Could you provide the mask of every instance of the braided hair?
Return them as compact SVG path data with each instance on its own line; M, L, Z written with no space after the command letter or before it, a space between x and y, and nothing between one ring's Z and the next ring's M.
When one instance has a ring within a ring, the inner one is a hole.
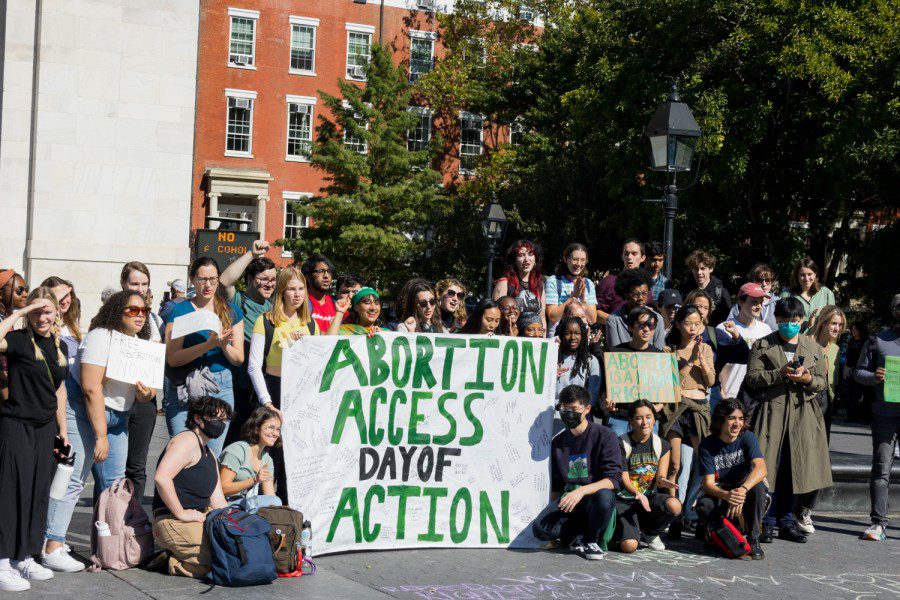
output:
M559 323L556 330L561 339L564 335L570 323L576 323L581 331L581 342L579 347L575 353L575 362L571 373L576 374L583 371L586 378L591 375L591 360L592 356L589 351L589 338L587 326L581 318L573 316L562 317ZM561 364L567 355L562 343L560 345L557 364Z

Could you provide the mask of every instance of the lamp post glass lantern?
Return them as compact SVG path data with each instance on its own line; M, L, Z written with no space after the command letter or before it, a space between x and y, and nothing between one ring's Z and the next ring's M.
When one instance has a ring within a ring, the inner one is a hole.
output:
M487 267L486 288L486 299L491 296L493 280L493 261L496 256L497 250L505 235L508 222L507 218L500 204L499 205L494 197L489 205L485 206L481 216L481 222L482 232L487 243L488 263Z
M681 101L678 93L677 84L673 81L668 100L660 104L644 132L644 150L649 170L666 173L665 195L662 201L664 205L665 227L664 241L665 255L665 276L671 280L674 228L674 220L678 205L676 179L678 173L691 170L694 156L697 145L703 134L687 105Z

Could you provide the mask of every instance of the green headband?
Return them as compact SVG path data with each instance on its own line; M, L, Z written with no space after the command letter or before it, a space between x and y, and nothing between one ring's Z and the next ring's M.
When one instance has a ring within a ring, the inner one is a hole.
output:
M368 287L364 287L359 290L352 296L351 301L352 306L356 306L363 298L369 295L373 295L377 298L380 298L379 294L372 288Z

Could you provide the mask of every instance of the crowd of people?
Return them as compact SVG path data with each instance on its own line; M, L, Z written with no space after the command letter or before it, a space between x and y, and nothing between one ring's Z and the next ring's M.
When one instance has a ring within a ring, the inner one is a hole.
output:
M850 324L810 258L799 260L783 290L769 265L754 265L734 297L715 273L716 256L698 248L686 258L693 279L678 288L665 277L662 244L628 239L622 246L622 269L593 281L588 274L588 248L575 242L566 248L553 274L545 275L539 245L526 239L515 242L504 256L504 269L490 296L477 301L460 280L411 278L383 306L380 292L362 274L338 273L332 260L320 254L281 270L266 256L270 246L262 240L223 270L212 258L199 257L190 264L187 280L174 280L158 311L153 311L149 269L139 261L123 265L118 288L104 290L102 307L85 328L73 282L52 276L33 288L13 269L0 270L0 562L0 590L28 590L30 582L85 568L65 543L74 508L92 472L95 498L118 479L128 478L143 498L150 441L160 407L171 439L157 462L152 503L153 533L170 573L202 578L209 570L209 552L202 540L205 514L234 502L257 508L287 502L285 466L280 444L282 358L285 350L305 335L374 335L380 331L518 336L559 340L556 387L559 432L552 441L550 505L534 522L534 533L551 547L570 546L590 559L601 558L608 542L624 552L665 548L661 535L677 540L686 530L705 540L710 526L725 517L741 522L755 559L763 558L762 545L777 538L803 544L815 530L812 516L818 493L832 484L828 442L836 398L844 395L849 417L866 418L860 397L869 396L873 418L872 521L863 538L884 540L889 476L900 425L900 404L885 401L884 382L888 357L900 357L900 293L892 299L892 327L870 338L862 323ZM673 353L680 375L680 402L655 405L646 400L617 405L606 397L603 357L606 352ZM105 377L113 333L165 344L166 368L162 391ZM173 338L173 321L198 310L211 312L221 327ZM51 500L49 491L58 455L75 458L66 494ZM840 348L849 326L853 330L847 350Z

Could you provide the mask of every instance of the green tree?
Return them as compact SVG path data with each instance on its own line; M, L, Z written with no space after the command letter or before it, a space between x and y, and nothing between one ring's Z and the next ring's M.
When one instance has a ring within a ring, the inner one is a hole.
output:
M323 253L335 259L341 269L362 273L370 283L384 289L392 289L409 275L425 252L428 228L435 216L440 199L439 174L430 167L441 144L438 137L422 149L408 148L407 132L415 129L420 116L410 109L412 94L405 71L393 63L389 48L375 46L366 70L367 80L364 88L339 79L340 97L320 91L320 95L331 116L321 115L311 156L312 164L326 174L328 184L310 201L293 204L297 214L311 219L311 226L297 239L277 242L294 253L295 261L313 253Z

